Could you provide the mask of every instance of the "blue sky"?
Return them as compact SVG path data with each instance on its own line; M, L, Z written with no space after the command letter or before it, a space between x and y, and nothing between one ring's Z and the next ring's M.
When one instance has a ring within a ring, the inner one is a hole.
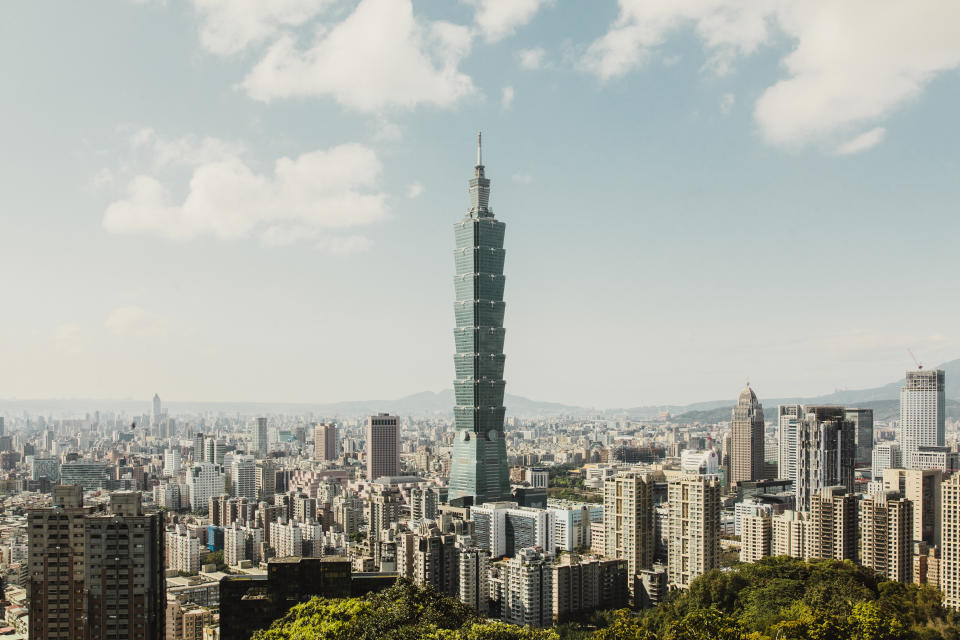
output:
M395 397L448 387L452 378L452 225L465 211L477 129L483 129L494 212L507 223L507 381L509 393L601 408L734 397L747 377L762 397L813 394L890 382L911 365L907 347L930 365L960 356L955 288L960 130L954 125L960 87L960 9L952 2L672 0L360 0L188 0L61 3L15 0L0 7L0 176L0 240L4 317L0 333L0 397L161 397L184 400L325 401Z

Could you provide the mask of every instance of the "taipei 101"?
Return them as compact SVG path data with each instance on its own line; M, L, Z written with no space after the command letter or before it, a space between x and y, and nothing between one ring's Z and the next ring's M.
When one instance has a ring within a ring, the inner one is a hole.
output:
M958 291L960 220L960 2L943 0L172 0L4 0L0 10L0 297L0 640L960 640L960 299Z

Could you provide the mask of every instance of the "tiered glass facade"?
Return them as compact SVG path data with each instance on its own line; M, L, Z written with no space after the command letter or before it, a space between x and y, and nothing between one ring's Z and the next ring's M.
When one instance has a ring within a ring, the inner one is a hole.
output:
M456 301L455 306L456 328L454 332L456 345L454 390L456 399L455 414L456 437L453 450L449 496L451 501L469 498L475 504L506 498L510 492L504 433L504 330L503 326L504 308L504 224L496 220L488 206L490 187L478 149L478 161L470 185L471 207L466 216L455 226Z

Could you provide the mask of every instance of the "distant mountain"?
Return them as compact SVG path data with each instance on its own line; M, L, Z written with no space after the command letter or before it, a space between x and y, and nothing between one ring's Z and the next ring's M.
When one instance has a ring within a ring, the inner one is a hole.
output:
M899 394L903 384L903 379L879 387L857 390L839 390L832 393L814 397L807 397L760 399L768 411L780 404L796 403L807 404L830 404L875 409L875 419L882 421L895 419L899 410ZM732 410L733 400L726 401L704 402L688 405L681 411L674 411L673 420L679 422L709 422L728 421ZM960 417L960 358L933 368L945 371L947 406L948 417Z

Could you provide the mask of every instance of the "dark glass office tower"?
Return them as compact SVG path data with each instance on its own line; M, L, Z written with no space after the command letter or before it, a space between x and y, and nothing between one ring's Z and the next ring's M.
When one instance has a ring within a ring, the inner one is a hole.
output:
M454 389L456 398L455 415L456 437L453 449L449 495L451 503L480 503L507 498L510 490L504 435L504 327L504 223L496 220L489 206L490 180L485 177L481 141L478 134L478 151L475 175L469 183L471 206L465 217L455 227L456 300L455 305L456 327L454 331L456 348Z

